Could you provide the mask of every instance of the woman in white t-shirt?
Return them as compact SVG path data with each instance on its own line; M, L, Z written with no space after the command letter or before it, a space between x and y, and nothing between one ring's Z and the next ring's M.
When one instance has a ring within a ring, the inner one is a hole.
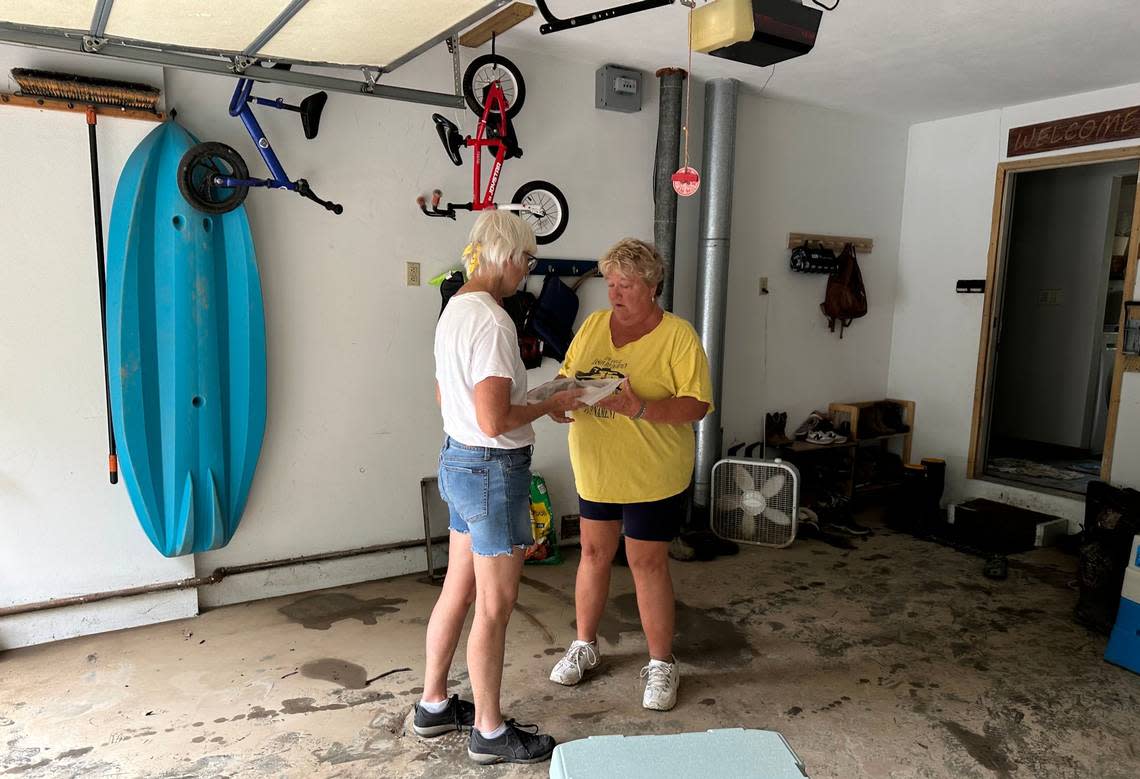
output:
M425 682L421 701L415 706L413 731L426 738L470 726L468 754L477 763L515 762L532 763L548 759L556 744L552 737L523 730L501 715L500 696L506 627L515 604L525 548L534 541L529 510L530 467L534 438L531 422L545 415L580 408L580 390L563 391L540 403L527 405L527 374L519 353L516 326L501 305L502 297L512 295L534 265L536 246L533 230L510 211L483 211L472 229L464 256L467 261L469 281L450 299L439 320L435 336L436 388L446 434L439 462L439 487L450 512L450 543L447 576L428 625ZM471 602L476 610L466 652L475 704L447 694L448 673Z

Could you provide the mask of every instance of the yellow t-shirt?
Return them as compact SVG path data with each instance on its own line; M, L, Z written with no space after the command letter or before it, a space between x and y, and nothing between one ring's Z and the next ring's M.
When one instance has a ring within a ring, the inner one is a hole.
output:
M691 481L695 452L693 424L670 425L632 419L596 406L571 412L575 420L569 431L569 448L578 494L587 500L610 503L630 503L662 500L684 491ZM707 357L693 327L685 320L665 311L663 320L650 333L618 349L613 345L610 330L611 310L593 312L582 325L567 352L560 373L578 378L628 378L635 395L646 401L688 396L712 404L712 388Z

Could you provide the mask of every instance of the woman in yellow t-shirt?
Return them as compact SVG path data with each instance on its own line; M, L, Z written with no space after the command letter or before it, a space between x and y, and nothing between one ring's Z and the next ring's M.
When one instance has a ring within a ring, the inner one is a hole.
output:
M694 426L711 408L712 391L707 357L691 324L659 307L656 299L664 274L664 264L652 244L625 238L609 250L598 265L607 283L611 308L593 313L586 319L568 350L560 373L579 378L623 378L618 392L594 406L574 412L574 417L551 414L557 422L572 422L568 442L580 505L582 554L576 577L577 638L552 670L550 680L572 686L601 662L595 635L608 595L611 565L623 530L642 623L647 639L651 662L641 672L646 681L643 707L667 711L675 705L679 675L672 647L675 617L674 593L668 566L668 548L686 515L695 454Z

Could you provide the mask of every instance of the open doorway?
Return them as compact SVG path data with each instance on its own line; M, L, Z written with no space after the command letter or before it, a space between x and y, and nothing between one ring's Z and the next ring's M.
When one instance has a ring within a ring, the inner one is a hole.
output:
M1084 495L1090 481L1101 478L1122 306L1126 264L1137 190L1137 162L1133 159L1049 169L1011 172L1006 181L1006 208L996 268L988 372L977 475L1021 485Z

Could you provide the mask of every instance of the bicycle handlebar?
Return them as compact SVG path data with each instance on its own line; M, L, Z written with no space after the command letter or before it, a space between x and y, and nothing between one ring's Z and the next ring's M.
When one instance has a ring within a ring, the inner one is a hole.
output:
M322 206L326 209L338 215L343 214L343 205L325 200L317 196L312 190L308 183L305 179L298 179L296 183L297 187L296 191L302 196Z
M448 203L446 208L440 208L442 192L437 189L432 192L430 200L430 208L428 199L422 195L416 196L416 204L424 215L431 217L443 217L452 219L456 219L456 208L469 208L471 204L458 204Z

